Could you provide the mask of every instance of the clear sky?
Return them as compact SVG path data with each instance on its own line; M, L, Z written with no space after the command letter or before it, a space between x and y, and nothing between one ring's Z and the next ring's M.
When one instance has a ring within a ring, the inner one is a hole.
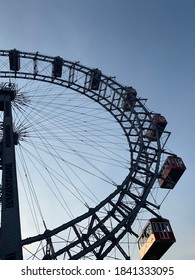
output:
M195 0L189 0L49 0L43 1L33 0L0 0L0 49L7 49L15 48L22 51L39 52L48 55L55 56L59 55L65 59L72 61L79 61L84 65L101 69L107 76L115 76L119 83L135 87L140 97L144 97L148 99L147 105L152 111L159 112L168 120L167 130L172 132L167 147L172 151L182 157L187 167L186 171L174 190L170 193L163 206L162 214L170 220L176 234L177 242L166 255L166 259L195 259L195 252L194 237L195 233L194 204L195 191L194 168L195 150L194 146L195 92Z

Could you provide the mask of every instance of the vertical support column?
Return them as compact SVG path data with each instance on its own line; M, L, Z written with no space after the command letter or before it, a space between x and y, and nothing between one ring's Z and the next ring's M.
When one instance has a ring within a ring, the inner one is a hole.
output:
M11 100L13 100L15 92L11 88L5 87L0 89L0 110L3 111L4 116L3 127L2 152L2 199L1 222L0 251L0 259L21 260L22 258L21 235L20 223L19 208L18 194L17 179L16 171L15 152L14 140L12 119Z

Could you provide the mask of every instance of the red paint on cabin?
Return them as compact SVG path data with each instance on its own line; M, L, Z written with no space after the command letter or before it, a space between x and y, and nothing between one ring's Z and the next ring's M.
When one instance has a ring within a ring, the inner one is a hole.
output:
M163 165L160 172L159 184L161 188L165 188L170 189L174 188L174 187L179 180L182 175L186 169L185 165L180 157L172 156L168 156Z

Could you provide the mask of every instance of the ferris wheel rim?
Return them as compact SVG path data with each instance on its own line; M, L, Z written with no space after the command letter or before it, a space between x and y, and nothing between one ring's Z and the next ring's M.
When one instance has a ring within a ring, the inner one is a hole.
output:
M30 73L27 71L0 71L0 78L5 78L10 79L14 78L35 80L50 83L71 89L85 95L101 105L105 109L115 118L122 128L127 139L129 147L131 161L131 165L129 168L129 173L121 184L116 189L113 193L93 209L91 209L81 216L71 221L52 230L46 232L41 235L38 235L22 240L22 245L34 242L50 237L55 234L55 232L64 230L67 226L72 226L79 221L95 214L101 207L107 203L117 194L123 192L123 196L126 195L124 191L129 190L129 183L140 184L144 189L146 181L148 184L147 188L140 197L139 197L134 194L128 193L136 201L137 205L132 214L132 221L136 219L136 214L140 209L145 206L149 192L158 176L157 172L159 168L161 155L163 151L159 136L157 137L155 150L157 150L157 154L155 158L156 163L155 168L152 165L153 171L151 174L145 174L145 182L137 180L136 176L138 169L140 158L145 156L145 147L150 149L150 145L155 146L149 142L144 135L147 128L146 123L148 124L152 119L152 113L148 111L141 99L137 98L135 108L132 108L131 112L125 112L121 107L121 103L123 99L123 95L126 87L116 82L114 78L102 74L101 79L101 87L99 91L89 89L89 77L93 68L86 67L77 62L73 62L63 59L63 67L69 70L69 80L54 77L51 75L44 75L40 73L34 68ZM42 55L37 52L36 53L22 52L19 51L20 58L30 60L36 67L39 60L45 63L52 64L56 57ZM75 72L76 71L84 76L82 83L76 83L73 77ZM133 144L133 148L131 141L131 130L138 135L133 136L139 144ZM9 51L0 50L0 56L9 56ZM107 89L111 92L112 96L111 97L107 95ZM140 117L140 111L137 112L138 108L144 116ZM135 123L131 120L132 116L135 121ZM134 156L134 150L135 150L137 157ZM129 219L129 215L124 223ZM126 124L130 124L130 127Z

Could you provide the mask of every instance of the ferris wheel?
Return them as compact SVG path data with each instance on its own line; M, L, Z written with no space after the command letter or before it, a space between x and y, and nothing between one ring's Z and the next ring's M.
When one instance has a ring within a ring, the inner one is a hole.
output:
M123 86L112 77L103 74L99 69L86 67L77 62L67 61L58 56L54 57L35 53L23 52L14 50L0 50L0 170L2 177L0 192L1 213L0 244L0 259L132 259L135 251L139 251L142 259L159 259L175 241L173 231L168 220L161 216L160 208L169 191L174 187L186 168L181 158L165 149L170 133L166 129L167 121L164 116L150 111L146 105L146 99L138 97L136 90L130 86ZM149 252L144 248L152 233L155 238L164 242L162 248L156 248L156 242Z

